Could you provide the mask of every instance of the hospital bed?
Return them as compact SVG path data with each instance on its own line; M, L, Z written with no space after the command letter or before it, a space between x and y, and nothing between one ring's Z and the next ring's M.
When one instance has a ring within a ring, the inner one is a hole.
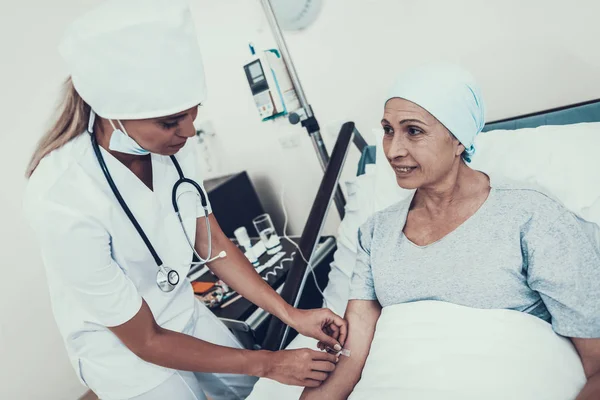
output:
M484 131L477 139L477 155L474 159L473 168L500 174L510 178L528 181L550 192L572 211L589 221L600 224L600 186L597 181L600 167L600 99L496 121L486 124ZM350 280L354 264L357 230L369 215L390 205L407 195L406 191L398 187L385 158L378 156L382 151L380 143L364 147L355 178L344 182L348 195L345 216L340 225L337 237L337 247L331 267L328 284L324 291L327 300L323 303L340 315L344 314L348 299ZM303 388L283 385L268 379L259 379L249 400L276 399L298 399ZM286 348L316 348L316 340L298 335ZM569 170L565 172L564 163L568 159ZM596 231L596 240L600 244L600 234ZM293 291L301 288L288 288Z

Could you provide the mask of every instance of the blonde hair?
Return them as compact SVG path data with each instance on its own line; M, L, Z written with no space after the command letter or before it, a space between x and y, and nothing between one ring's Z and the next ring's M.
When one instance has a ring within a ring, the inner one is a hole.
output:
M81 97L77 92L70 77L64 83L62 100L59 107L60 113L58 118L53 125L39 141L27 168L26 175L27 179L31 176L42 159L53 151L61 147L85 131L89 120L90 111L90 107Z

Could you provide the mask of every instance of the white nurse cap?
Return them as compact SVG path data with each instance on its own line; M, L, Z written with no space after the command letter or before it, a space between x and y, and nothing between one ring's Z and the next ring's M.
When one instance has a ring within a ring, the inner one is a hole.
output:
M185 0L106 0L101 5L77 20L69 27L60 46L60 51L67 64L75 89L97 114L105 118L120 120L154 118L174 114L193 107L204 101L206 97L206 89L203 64L192 18L189 2Z

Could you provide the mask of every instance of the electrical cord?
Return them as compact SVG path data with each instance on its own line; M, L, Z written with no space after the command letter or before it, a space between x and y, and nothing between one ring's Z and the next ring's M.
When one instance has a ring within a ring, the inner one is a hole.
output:
M283 237L297 249L299 253L313 277L314 282L317 289L322 296L326 307L328 307L328 303L330 303L324 293L321 289L318 283L317 279L316 274L312 265L306 258L302 252L300 248L292 239L288 237L287 232L288 216L287 211L285 205L285 200L284 196L285 192L285 181L283 182L281 193L281 206L284 214L284 218ZM293 253L292 256L293 257L295 253Z
M293 261L293 257L295 256L296 252L293 252L289 258L285 258L280 261L278 265L274 267L272 271L267 272L263 278L263 280L268 281L269 276L277 277L277 272L278 270L282 270L284 269L283 264L283 262L288 261Z

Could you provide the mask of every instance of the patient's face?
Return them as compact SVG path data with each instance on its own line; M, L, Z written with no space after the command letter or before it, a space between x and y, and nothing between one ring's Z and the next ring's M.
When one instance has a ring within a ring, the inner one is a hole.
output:
M398 185L403 188L412 189L434 185L444 179L450 171L454 163L460 161L460 155L464 148L437 119L424 109L409 101L399 98L393 98L386 103L382 123L384 131L383 146L384 152L395 173Z

